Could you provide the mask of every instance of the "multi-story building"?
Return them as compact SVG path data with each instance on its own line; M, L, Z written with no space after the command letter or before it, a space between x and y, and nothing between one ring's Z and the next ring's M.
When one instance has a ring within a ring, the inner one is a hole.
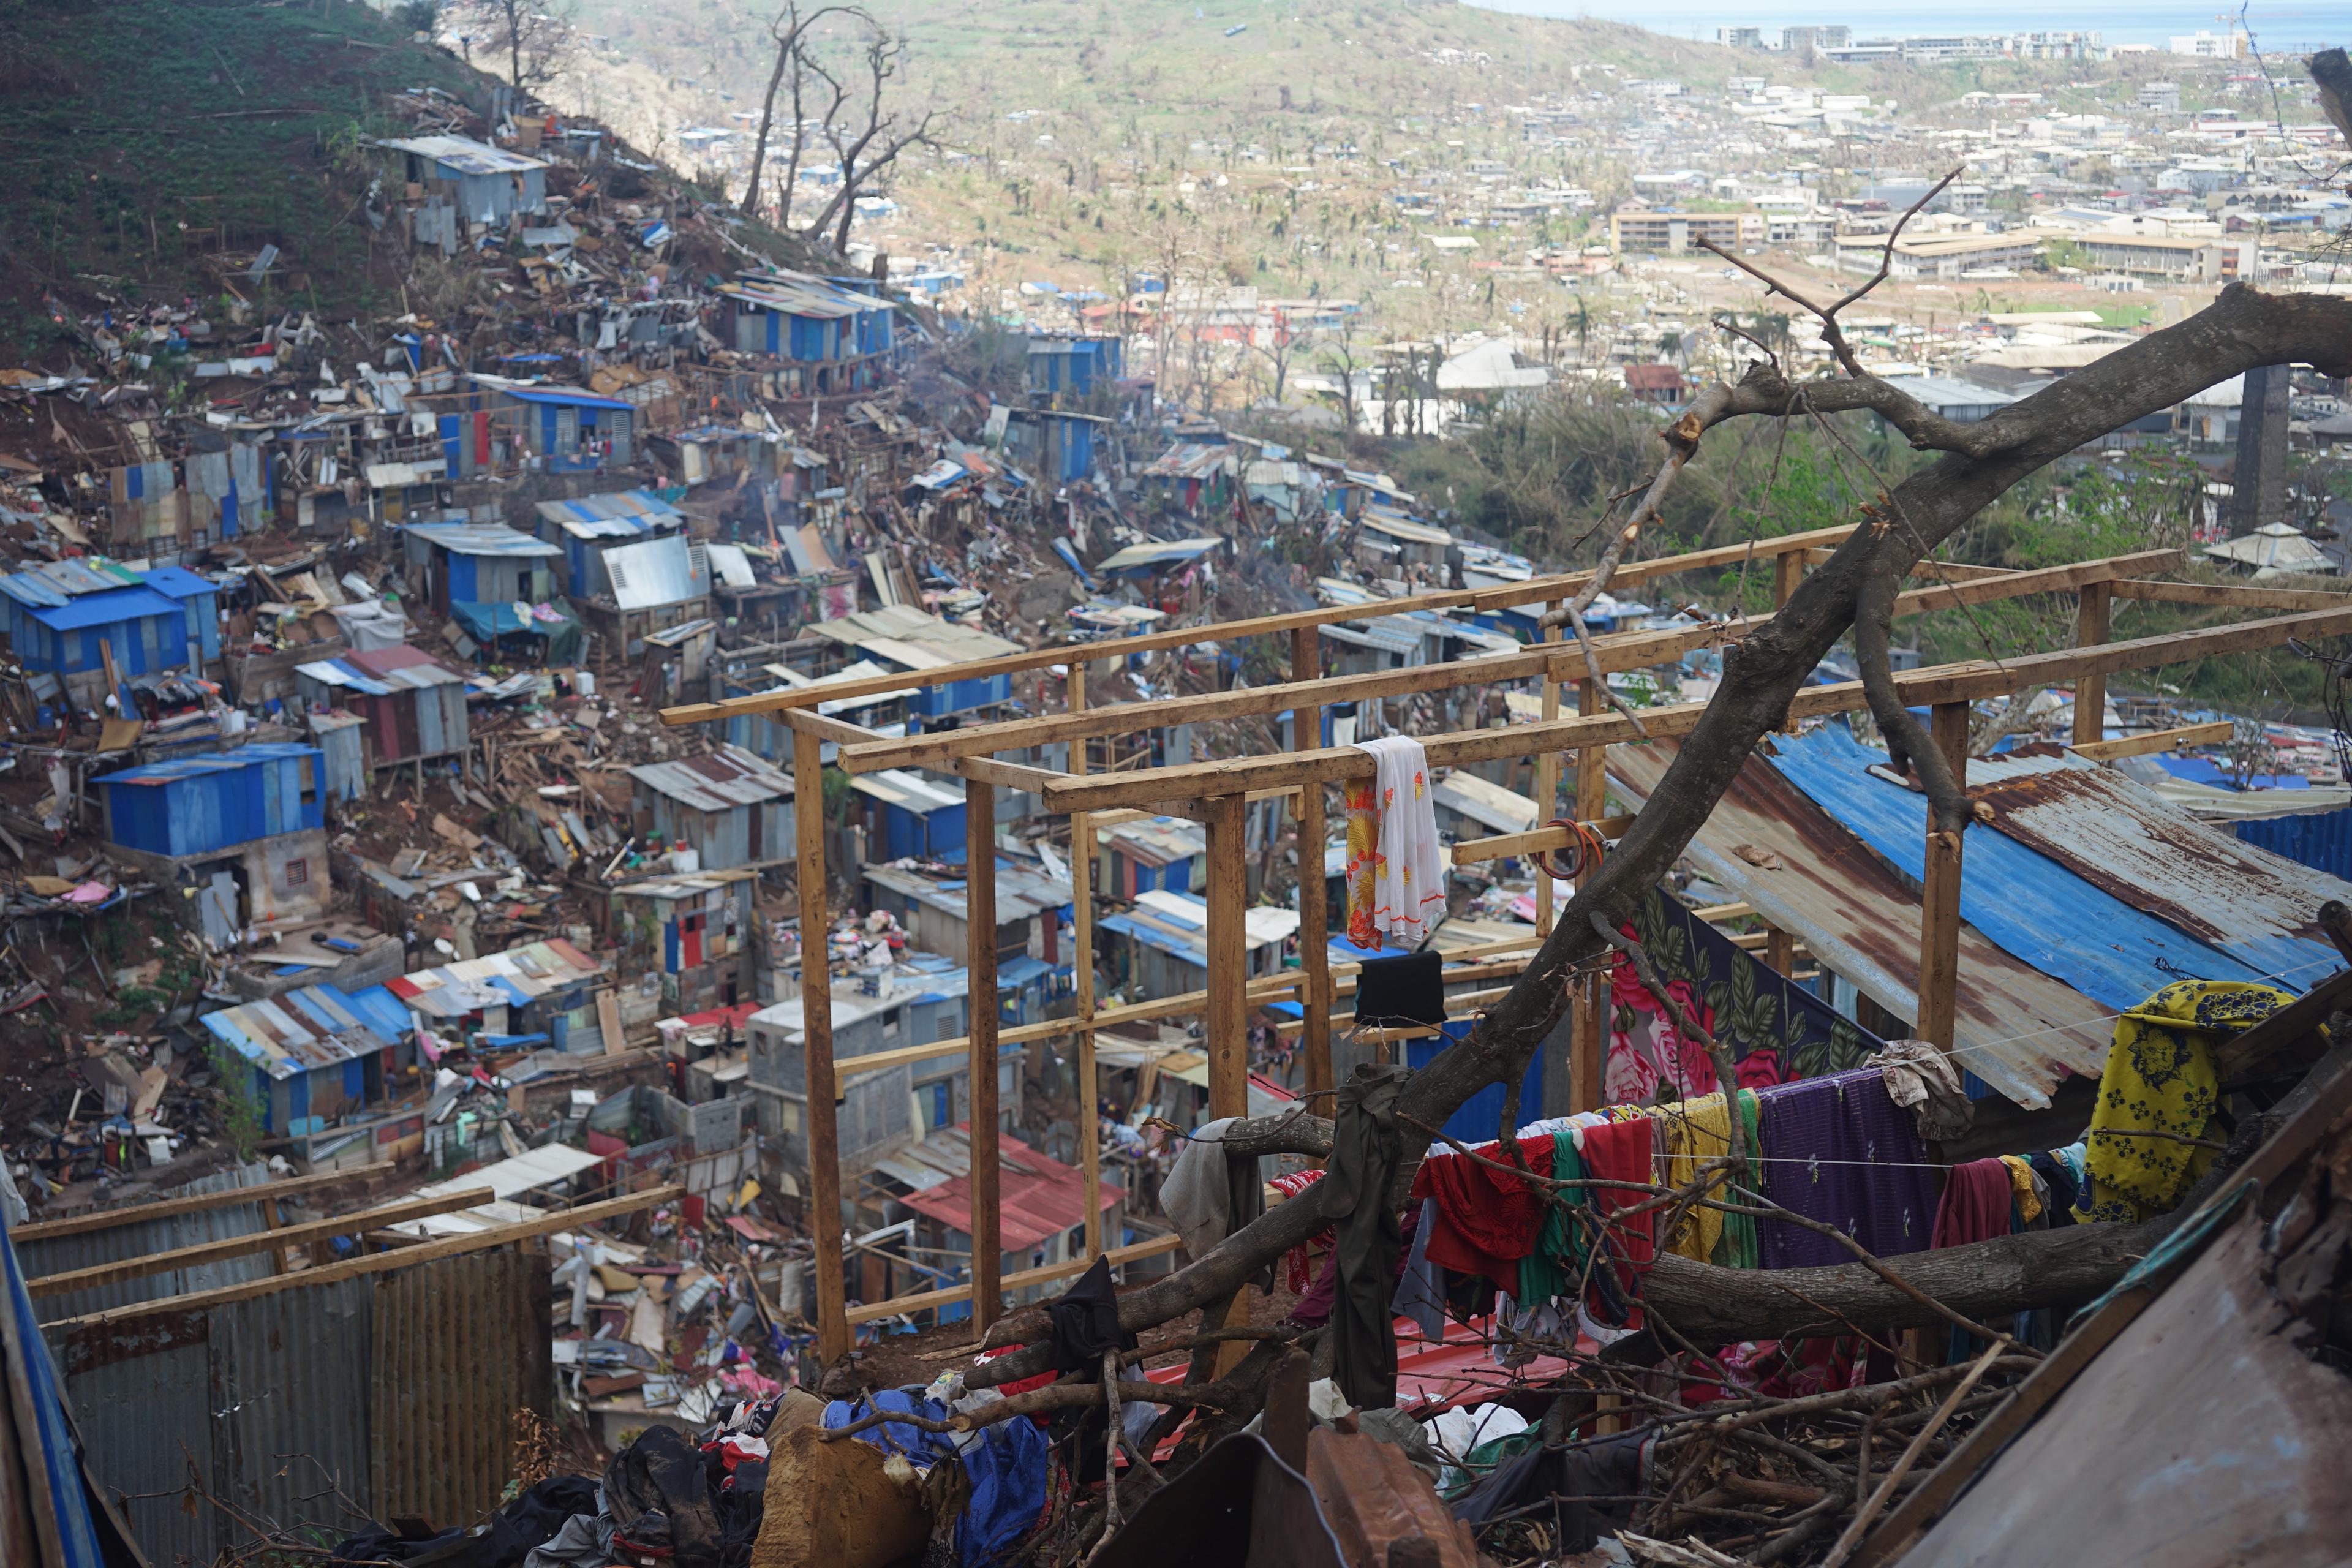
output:
M1611 245L1618 252L1679 254L1696 248L1703 238L1729 250L1744 252L1760 249L1768 240L1765 215L1751 208L1723 212L1687 212L1675 209L1622 208L1611 216Z

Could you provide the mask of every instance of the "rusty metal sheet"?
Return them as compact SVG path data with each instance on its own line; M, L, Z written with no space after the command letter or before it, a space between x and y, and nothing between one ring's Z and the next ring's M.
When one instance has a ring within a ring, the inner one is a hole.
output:
M28 1277L37 1278L254 1234L267 1227L258 1194L256 1200L200 1212L153 1218L129 1218L125 1223L79 1233L36 1239L19 1245L20 1262ZM183 1295L259 1278L270 1272L267 1255L254 1255L38 1299L33 1303L37 1319L46 1323L131 1303ZM178 1190L178 1195L193 1196L265 1184L271 1179L267 1167L257 1163L197 1180Z
M1751 756L1688 848L1688 857L1708 879L1750 903L1765 920L1798 936L1822 963L1899 1018L1916 1018L1921 916L1919 893L1765 761ZM1979 1079L2021 1106L2040 1110L2059 1080L2070 1073L2097 1076L2104 1065L2113 1029L2111 1009L2006 952L1965 924L1960 936L1955 1043L1964 1063ZM1619 796L1639 809L1679 751L1675 741L1608 748L1610 780ZM1760 867L1738 852L1744 847L1768 863Z
M209 1336L215 1416L215 1493L244 1510L278 1520L316 1519L350 1523L335 1495L361 1512L369 1511L367 1363L371 1342L372 1280L362 1278L290 1289L211 1309Z
M379 1517L415 1514L443 1527L469 1522L496 1505L512 1466L513 1415L521 1406L547 1413L553 1404L553 1376L550 1344L551 1268L543 1253L498 1252L461 1256L376 1276L369 1376L373 1497Z
M2028 773L1970 789L1970 795L1993 811L1992 826L2111 895L2244 962L2259 973L2281 975L2298 990L2338 964L2337 956L2315 923L2318 906L2333 899L2352 902L2352 884L2251 846L2167 803L2154 792L2115 771L2090 764Z
M2342 1479L2352 1452L2352 1382L2295 1350L2284 1331L2289 1317L2262 1279L2261 1217L2250 1213L2220 1237L1993 1463L1899 1563L1900 1568L2028 1567L2127 1563L2137 1568L2201 1568L2222 1563L2260 1563L2265 1568L2323 1568L2343 1563L2352 1534L2352 1490Z
M193 1477L209 1488L214 1480L212 1382L205 1316L185 1311L142 1318L136 1337L112 1329L50 1330L68 1405L75 1417L95 1482L120 1508L131 1534L151 1564L210 1563L226 1543L217 1510L184 1496Z

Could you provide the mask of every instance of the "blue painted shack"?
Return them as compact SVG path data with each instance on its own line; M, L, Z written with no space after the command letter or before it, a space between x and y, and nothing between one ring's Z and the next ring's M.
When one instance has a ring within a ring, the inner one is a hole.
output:
M223 655L218 605L219 584L200 574L176 566L165 566L144 573L144 585L182 605L187 642L187 667L198 671Z
M559 546L499 524L418 523L403 528L406 563L413 582L421 582L425 598L444 617L455 614L454 605L508 605L521 601L536 605L554 597L553 573L546 563L563 553Z
M1206 828L1183 819L1163 816L1118 825L1098 834L1102 857L1109 862L1100 885L1114 897L1129 900L1156 889L1184 893L1192 891L1195 866L1204 866L1207 847Z
M932 778L909 770L893 769L852 775L852 823L866 829L867 858L894 861L908 858L937 859L962 852L965 846L965 796L961 781Z
M562 591L572 597L611 596L614 588L604 557L606 550L681 531L687 524L683 512L657 495L643 489L538 503L538 536L563 550L558 572Z
M509 442L509 451L537 459L530 466L550 472L592 472L630 466L635 457L636 406L621 399L604 396L577 387L499 384L478 378L487 390L493 429Z
M1108 430L1112 422L1100 416L1066 412L1016 408L1009 410L1004 448L1007 458L1047 484L1055 486L1087 479L1094 470L1097 433Z
M728 310L721 339L739 353L769 355L783 363L776 379L782 395L825 395L877 385L895 345L895 304L816 277L802 273L746 272L719 289Z
M500 228L512 214L537 214L545 210L545 162L457 135L434 135L378 142L377 146L401 155L400 171L406 183L423 187L427 196L453 206L463 223L488 228Z
M149 585L142 575L111 563L66 561L0 576L0 601L4 599L12 648L29 674L53 676L78 705L95 708L106 694L106 658L110 651L116 673L125 680L191 666L190 616L209 618L212 651L218 652L217 616L208 593L184 601ZM205 647L200 630L194 647Z
M1034 395L1050 395L1066 392L1083 398L1099 386L1114 382L1124 374L1123 344L1117 337L1032 335L1027 343L1026 387Z
M211 1038L216 1063L224 1055L241 1058L250 1069L249 1091L267 1133L304 1139L396 1096L403 1073L416 1060L413 1032L407 1011L380 984L354 994L321 984L295 989L279 996L208 1014L199 1020Z
M289 924L322 918L328 907L330 886L324 824L325 765L320 747L292 743L255 743L229 752L186 756L93 778L103 803L108 856L142 869L170 890L162 905L218 942L254 923Z

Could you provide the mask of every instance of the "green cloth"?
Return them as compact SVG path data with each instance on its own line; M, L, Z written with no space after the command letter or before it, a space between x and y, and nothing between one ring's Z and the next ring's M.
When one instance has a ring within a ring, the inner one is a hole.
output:
M1748 1215L1723 1214L1722 1227L1710 1258L1719 1267L1750 1269L1760 1268L1756 1218ZM1743 1154L1747 1168L1736 1179L1737 1184L1753 1192L1759 1185L1754 1173L1759 1148L1759 1102L1754 1091L1743 1090L1738 1097L1744 1122ZM1749 1201L1718 1187L1709 1194L1725 1203Z
M1551 1190L1533 1249L1520 1260L1516 1301L1530 1306L1559 1297L1575 1297L1582 1279L1587 1249L1585 1234L1574 1213L1585 1205L1587 1189L1570 1187ZM1586 1173L1571 1128L1555 1131L1552 1175L1558 1181L1582 1181Z

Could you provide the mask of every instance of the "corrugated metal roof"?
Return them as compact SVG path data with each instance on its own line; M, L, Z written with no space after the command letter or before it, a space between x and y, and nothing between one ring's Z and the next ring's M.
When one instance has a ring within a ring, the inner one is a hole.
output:
M507 556L525 558L543 558L562 554L562 547L502 525L465 523L415 523L404 525L408 531L454 553L478 556Z
M1019 1139L1001 1135L997 1142L1000 1242L1005 1251L1032 1248L1085 1224L1087 1200L1083 1173L1041 1153ZM946 1178L904 1195L899 1201L960 1234L970 1234L971 1215L969 1123L936 1131L907 1151L901 1159L941 1172ZM1096 1194L1098 1208L1107 1211L1125 1195L1118 1183L1100 1180Z
M279 1081L381 1052L394 1043L371 1027L339 988L323 984L298 989L279 996L205 1015L200 1021L212 1036Z
M1095 570L1104 574L1157 566L1170 566L1196 560L1223 546L1227 541L1215 537L1201 537L1171 542L1147 543L1126 546L1100 562Z
M1965 844L1961 899L1962 917L2004 950L2118 1012L2182 978L2259 982L2267 971L2242 962L2104 891L2060 864L2002 834L1969 834ZM1871 764L1885 765L1886 753L1861 746L1843 725L1827 724L1803 736L1778 738L1774 767L1904 875L1916 881L1924 873L1926 808L1924 796L1868 773Z
M1240 460L1234 447L1224 444L1178 442L1141 468L1140 477L1195 479L1234 471Z
M2205 823L2111 769L2070 757L2069 764L1969 790L1971 796L1993 809L1992 826L2123 901L2236 957L2260 973L2284 975L2296 990L2336 963L2336 954L2315 921L2319 906L2331 900L2352 903L2352 884L2243 843L2226 830Z
M291 742L255 742L226 753L205 753L168 760L99 776L91 782L103 785L130 784L156 785L205 774L236 771L292 757L321 758L320 748Z
M219 592L220 584L200 574L177 566L165 566L152 569L144 574L144 584L170 597L182 600Z
M460 136L442 134L411 138L381 140L378 146L419 154L467 174L513 174L548 167L542 161Z
M1184 819L1161 816L1144 821L1124 823L1102 831L1102 837L1118 852L1147 867L1160 868L1206 853L1208 840L1205 826Z
M997 914L1001 924L1068 906L1073 900L1072 884L1066 876L1058 879L1037 868L998 858L995 875ZM937 881L918 873L881 865L867 865L862 871L866 880L961 920L967 914L964 881L959 880Z
M717 753L685 760L633 766L627 770L633 777L661 795L698 810L723 812L794 795L793 780L752 752L732 745L722 745Z
M34 1238L16 1245L27 1278L43 1277L255 1234L267 1226L259 1201L267 1193L257 1192L253 1200L191 1213L138 1219L136 1207L125 1210L122 1223L72 1234ZM246 1281L271 1272L267 1255L257 1255L122 1280L34 1300L35 1317L47 1322L144 1300L157 1300ZM267 1166L257 1163L198 1179L169 1194L193 1196L266 1186L273 1179Z
M709 564L703 550L682 535L676 534L604 550L603 559L613 587L614 603L623 610L646 609L678 604L709 595L710 588Z
M1454 542L1454 535L1444 529L1420 522L1377 506L1368 506L1363 511L1361 521L1364 527L1409 542L1444 547Z
M549 993L569 989L604 973L601 965L564 940L552 939L525 945L497 954L412 973L386 982L383 988L412 1011L440 1016L459 1016L488 1005L523 1005Z
M74 559L58 562L31 563L20 572L0 576L0 592L30 606L56 608L78 596L141 584L142 575L107 560Z
M708 542L703 546L710 566L718 581L736 589L751 589L758 586L758 579L746 552L740 545L722 542Z
M858 612L851 616L810 625L803 631L875 654L904 668L923 668L1023 652L1017 643L908 605L890 605Z
M393 648L351 653L340 658L310 662L295 666L297 673L331 687L356 690L368 695L387 695L399 690L465 684L465 677L422 650L404 645Z
M1425 635L1423 626L1402 616L1384 616L1360 624L1326 624L1318 629L1323 637L1340 642L1393 654L1410 655L1421 647Z
M1518 833L1532 830L1539 817L1537 803L1467 770L1456 768L1434 786L1432 796L1436 804L1447 806L1500 833Z
M658 526L682 526L684 516L676 507L655 493L643 489L536 503L538 515L581 537L635 537Z
M1753 906L1769 923L1800 938L1821 962L1900 1018L1916 1019L1921 918L1915 851L1909 884L1759 754L1749 758L1685 851L1705 877ZM1955 1040L1965 1068L2019 1105L2039 1108L2067 1073L2098 1075L2112 1037L2114 1008L2012 955L1971 925L1960 933ZM1608 748L1612 791L1636 809L1647 800L1679 749L1677 741ZM1912 825L1915 838L1924 833L1924 812ZM1977 858L1974 834L1968 853Z
M151 616L177 616L183 612L180 603L152 589L138 585L81 595L58 606L33 606L27 610L32 618L53 630L70 630Z
M851 787L862 794L917 814L962 805L965 798L960 779L953 786L925 778L908 770L891 769L850 776Z
M636 406L623 400L600 395L581 388L550 384L520 385L508 384L495 385L495 391L528 403L564 406L588 407L628 411Z

